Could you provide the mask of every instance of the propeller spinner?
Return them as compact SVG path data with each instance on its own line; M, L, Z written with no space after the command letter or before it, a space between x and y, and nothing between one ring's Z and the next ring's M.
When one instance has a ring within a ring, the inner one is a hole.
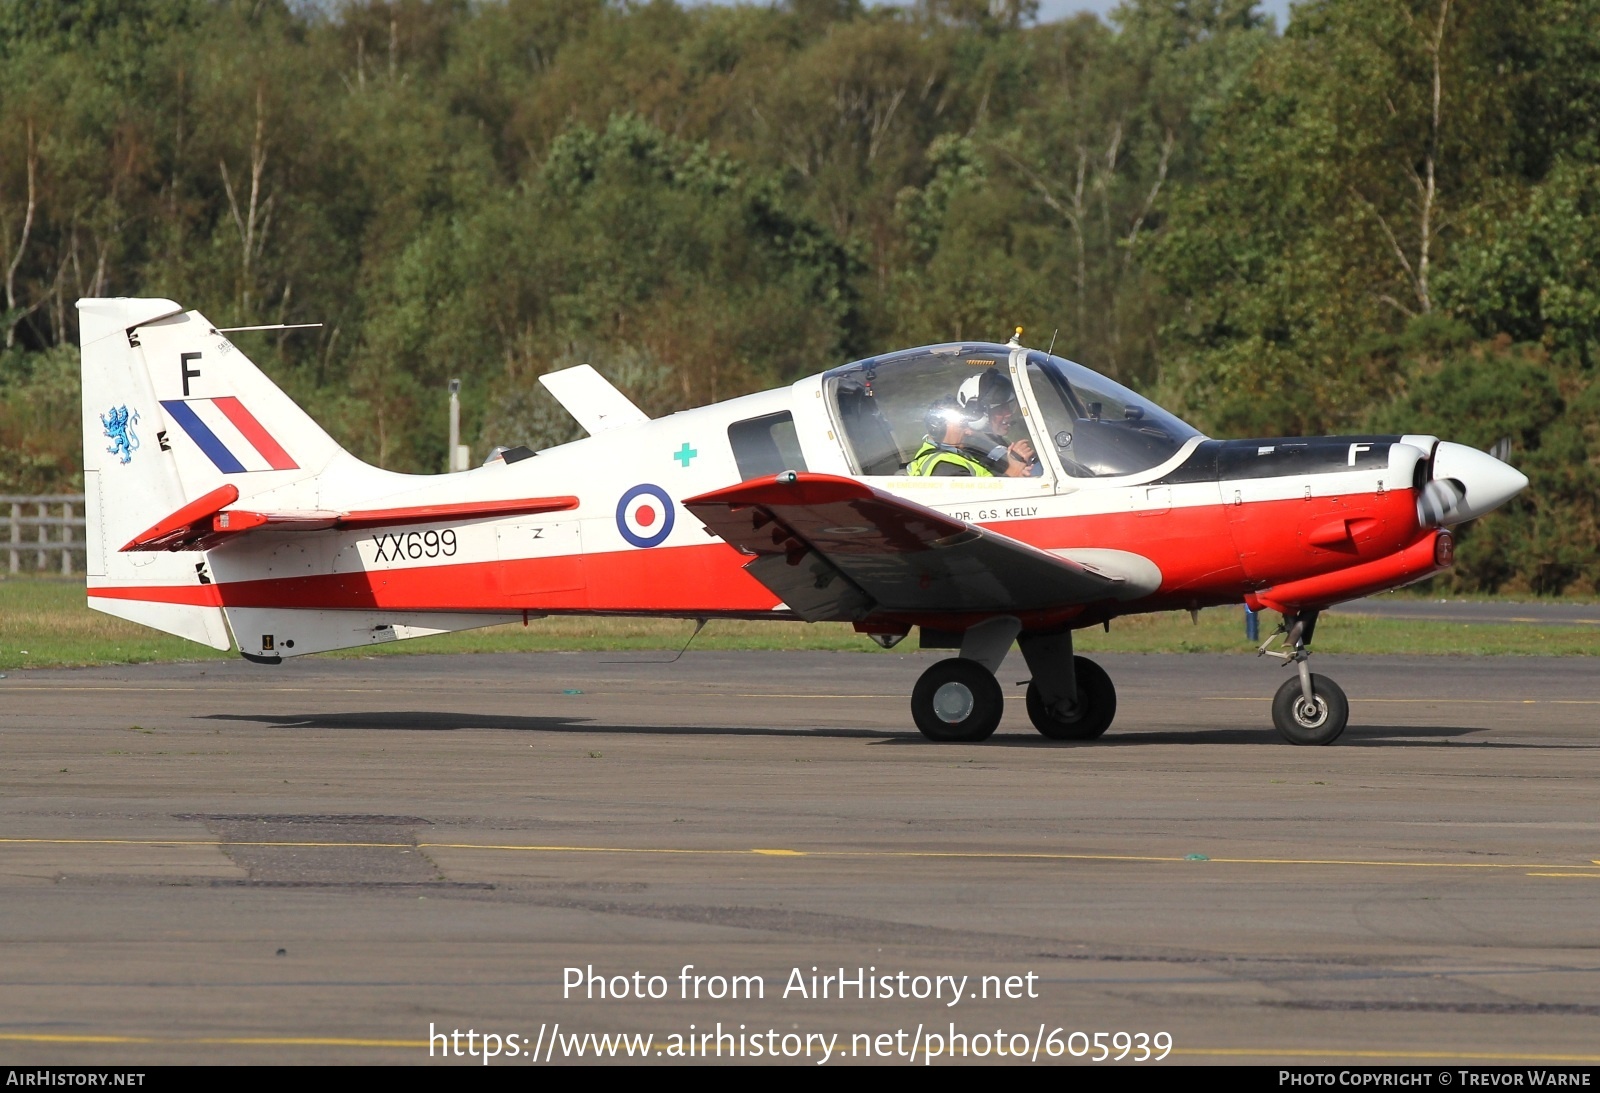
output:
M1493 455L1465 445L1441 441L1435 448L1432 464L1432 477L1419 494L1417 505L1419 523L1425 526L1454 526L1479 517L1505 503L1528 485L1527 477Z

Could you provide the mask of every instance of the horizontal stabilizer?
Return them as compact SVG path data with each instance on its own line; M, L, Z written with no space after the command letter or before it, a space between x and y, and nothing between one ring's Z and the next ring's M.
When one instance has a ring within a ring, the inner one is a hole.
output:
M590 365L585 364L540 376L539 380L551 394L578 422L591 435L622 426L644 423L650 420L648 416Z
M238 489L229 483L190 503L134 538L121 549L125 551L207 550L233 540L239 535L264 528L293 532L328 530L352 530L451 521L489 519L575 509L580 502L573 496L485 501L347 511L260 512L225 509L239 497Z
M195 544L208 534L216 516L228 505L238 500L240 495L237 487L230 483L217 488L187 504L135 537L122 547L121 551L171 551L197 549Z

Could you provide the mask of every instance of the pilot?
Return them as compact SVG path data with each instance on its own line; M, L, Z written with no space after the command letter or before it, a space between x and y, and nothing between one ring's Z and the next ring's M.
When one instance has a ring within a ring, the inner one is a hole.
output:
M971 448L974 433L972 412L961 408L955 396L944 396L930 404L924 419L927 430L923 443L907 466L907 474L915 476L962 476L993 477L994 473Z
M958 405L966 411L975 434L968 446L984 453L980 456L996 475L1017 477L1042 475L1043 469L1031 440L1025 438L1010 442L1006 438L1012 428L1017 409L1014 387L1009 377L992 368L963 381L956 396Z

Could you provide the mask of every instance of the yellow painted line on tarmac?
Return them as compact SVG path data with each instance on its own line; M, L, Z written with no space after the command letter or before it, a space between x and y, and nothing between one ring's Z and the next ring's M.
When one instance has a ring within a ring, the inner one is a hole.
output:
M0 1033L0 1041L9 1042L87 1044L145 1044L162 1042L152 1038L143 1037L108 1035L27 1034Z
M1530 872L1528 876L1566 878L1575 877L1582 877L1593 878L1600 877L1600 873L1586 872L1580 872L1576 873L1570 872Z
M1270 858L1209 857L1201 861L1178 855L1080 854L1058 852L930 850L856 850L773 848L690 848L539 844L487 844L440 842L383 842L191 839L73 839L0 837L0 845L76 845L174 847L193 846L223 848L231 847L444 849L488 852L702 856L729 856L802 857L874 860L909 859L945 859L1098 862L1201 865L1326 866L1428 869L1545 871L1560 867L1550 863ZM1562 875L1600 877L1600 861L1565 867L1580 871Z
M801 852L767 849L725 848L645 848L547 845L502 845L435 843L417 843L418 848L550 853L574 853L663 855L674 856L741 856L753 854L765 856L802 856Z
M0 845L17 844L80 845L174 847L195 846L220 848L230 846L274 847L298 848L305 847L352 848L415 848L418 844L410 842L310 842L253 840L180 839L64 839L42 838L0 838Z
M545 853L606 853L688 855L731 855L754 854L765 856L879 860L892 859L950 859L1103 862L1200 865L1206 864L1367 867L1530 871L1553 868L1549 863L1435 862L1342 859L1298 859L1210 857L1202 862L1183 856L1089 854L1013 851L894 851L813 849L802 851L790 849L701 849L539 845L527 844L480 844L417 842L417 848ZM1593 866L1579 865L1567 867L1595 871L1575 874L1600 877L1600 861Z
M982 851L832 851L806 851L807 856L838 858L957 858L1162 863L1180 863L1186 865L1223 864L1249 865L1388 867L1395 868L1519 870L1550 868L1545 864L1466 862L1430 862L1345 859L1293 859L1208 857L1203 862L1183 856L1153 856ZM1600 866L1595 872L1580 874L1600 876ZM423 847L439 844L418 843Z
M801 855L805 852L782 850L667 848L467 844L390 842L308 842L263 840L172 839L88 839L10 838L0 837L0 846L17 844L170 847L211 847L215 848L242 847L404 849L424 848L538 852L686 855L735 855L762 854L773 856Z

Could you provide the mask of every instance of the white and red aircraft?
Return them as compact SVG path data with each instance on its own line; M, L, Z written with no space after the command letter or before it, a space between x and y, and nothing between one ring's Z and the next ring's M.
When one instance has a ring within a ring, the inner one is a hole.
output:
M407 476L370 466L346 452L203 316L162 298L80 300L90 606L272 665L287 657L558 614L841 620L888 647L919 627L922 646L958 650L926 670L912 692L912 719L934 741L983 741L997 728L1004 702L994 673L1015 641L1032 673L1025 704L1034 726L1050 739L1092 740L1112 724L1117 696L1105 671L1073 652L1073 631L1133 613L1241 603L1282 613L1280 658L1298 667L1273 700L1273 723L1294 744L1329 744L1345 729L1349 706L1339 687L1306 667L1318 612L1336 603L1420 580L1452 564L1451 527L1495 508L1527 486L1525 476L1484 452L1424 435L1214 441L1129 389L1072 362L1018 344L950 343L868 357L769 391L651 420L588 365L548 374L541 381L592 436L540 452L514 448L464 473ZM961 454L912 476L906 466L934 449ZM950 474L962 462L996 470Z

